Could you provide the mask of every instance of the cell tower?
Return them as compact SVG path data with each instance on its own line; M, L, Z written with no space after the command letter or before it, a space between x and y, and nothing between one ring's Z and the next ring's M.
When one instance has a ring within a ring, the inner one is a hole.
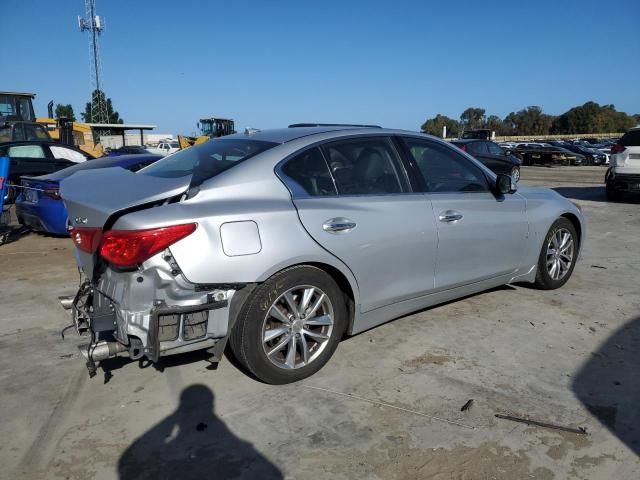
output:
M103 90L101 81L102 69L98 40L104 29L104 23L96 13L96 0L85 0L86 15L85 19L78 16L78 23L81 32L88 31L90 55L90 75L92 86L92 96L89 123L109 123L106 101L106 97Z

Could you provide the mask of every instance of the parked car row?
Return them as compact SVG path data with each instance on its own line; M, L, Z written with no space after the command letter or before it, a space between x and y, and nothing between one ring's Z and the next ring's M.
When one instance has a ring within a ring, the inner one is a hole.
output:
M111 157L104 157L71 166L50 174L35 177L29 176L22 177L20 192L15 202L16 208L16 215L20 224L28 226L35 231L39 231L57 235L68 235L68 213L59 193L59 185L62 180L80 171L119 167L134 172L153 163L163 157L158 155L146 154L148 155L123 155Z
M503 142L499 144L502 148L519 156L525 165L608 165L610 161L610 153L613 142L609 140L600 140L598 144L581 139L572 141L562 140L536 140L529 142Z

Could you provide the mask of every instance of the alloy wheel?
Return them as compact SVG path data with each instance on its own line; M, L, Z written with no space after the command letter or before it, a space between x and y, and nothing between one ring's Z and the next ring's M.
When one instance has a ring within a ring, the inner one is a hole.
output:
M574 241L571 232L565 228L561 228L556 230L548 241L546 259L547 271L552 280L559 280L565 277L569 271L573 262L574 252Z
M302 285L291 288L278 297L268 309L262 324L262 344L265 353L270 362L282 369L297 369L305 366L317 359L328 344L334 327L334 313L332 304L327 294L317 287L309 285Z

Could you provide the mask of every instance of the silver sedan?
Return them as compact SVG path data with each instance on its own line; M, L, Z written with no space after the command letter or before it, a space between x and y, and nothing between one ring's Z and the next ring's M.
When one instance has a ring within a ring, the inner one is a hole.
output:
M549 188L518 188L509 176L496 175L469 155L436 138L411 132L369 127L334 126L293 127L233 135L182 150L136 173L117 168L80 172L63 181L60 192L67 206L79 265L85 277L72 307L79 332L91 333L91 342L84 348L91 374L99 362L120 354L156 361L162 356L206 348L219 361L228 342L241 365L262 381L277 384L292 382L310 376L328 362L344 335L352 335L414 311L508 283L525 282L547 290L560 287L570 278L585 236L584 219L578 207Z

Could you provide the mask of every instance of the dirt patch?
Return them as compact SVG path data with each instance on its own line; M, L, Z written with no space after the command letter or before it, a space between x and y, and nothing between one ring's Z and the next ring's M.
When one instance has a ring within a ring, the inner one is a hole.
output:
M408 360L403 363L403 366L413 368L417 368L424 365L442 365L450 362L455 363L458 359L445 353L435 353L427 352L412 359Z
M493 442L487 442L474 447L460 445L451 449L437 448L413 448L405 436L387 437L388 443L375 446L364 452L352 449L318 451L301 459L301 465L308 473L322 471L335 474L337 478L371 478L415 480L428 478L432 480L461 480L482 479L511 480L520 478L550 480L554 478L554 472L545 468L531 468L530 460L523 450L516 451ZM351 471L345 473L345 467Z

